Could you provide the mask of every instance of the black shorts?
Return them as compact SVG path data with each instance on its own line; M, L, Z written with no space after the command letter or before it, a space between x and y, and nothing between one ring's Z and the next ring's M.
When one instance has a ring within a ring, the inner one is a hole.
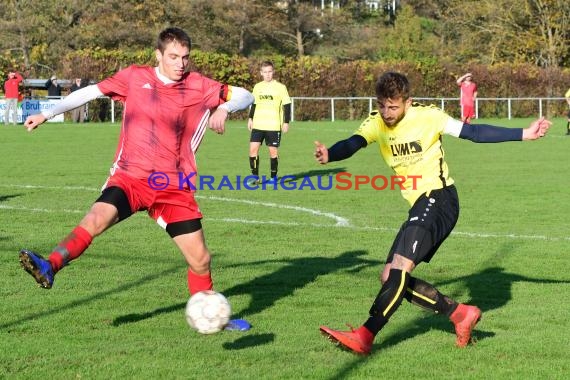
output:
M451 185L442 189L432 190L428 195L424 194L418 198L409 211L407 221L403 223L397 235L391 248L386 263L392 262L393 256L396 253L413 261L416 265L421 262L429 262L443 242L450 234L456 224L459 214L459 204L457 192L455 186Z
M252 129L251 133L250 142L254 142L263 143L264 139L267 146L280 147L281 131L271 131Z

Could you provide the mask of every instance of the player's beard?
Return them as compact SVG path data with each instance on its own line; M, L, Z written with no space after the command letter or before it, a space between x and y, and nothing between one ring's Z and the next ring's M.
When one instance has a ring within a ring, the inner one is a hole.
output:
M382 115L381 114L382 119L386 125L386 126L391 127L393 127L397 125L405 116L405 112L401 112L403 113L399 115L398 116L393 118L387 119Z

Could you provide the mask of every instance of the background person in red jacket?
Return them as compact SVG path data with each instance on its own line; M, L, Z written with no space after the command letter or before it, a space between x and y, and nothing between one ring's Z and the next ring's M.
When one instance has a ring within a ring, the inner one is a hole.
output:
M6 102L4 116L4 121L7 126L9 122L10 110L12 110L13 120L13 124L16 125L17 121L17 106L19 95L19 84L23 81L23 77L15 70L9 70L8 77L4 84L5 102Z
M473 78L471 73L467 73L458 79L457 83L461 90L460 92L461 114L461 120L465 123L470 123L472 118L476 117L475 108L475 101L478 95L477 86L475 82L473 82Z

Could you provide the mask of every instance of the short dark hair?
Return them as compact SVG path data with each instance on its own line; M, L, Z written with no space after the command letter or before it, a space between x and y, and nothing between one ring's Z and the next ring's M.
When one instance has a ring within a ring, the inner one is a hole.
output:
M178 42L180 45L188 47L190 50L191 46L191 40L187 33L183 30L179 28L175 27L170 27L163 30L158 36L156 48L162 52L164 52L166 45L174 41Z
M396 99L401 98L406 101L410 96L410 83L405 75L395 72L387 72L380 76L377 81L375 87L376 95L377 99Z
M265 67L274 67L274 65L272 61L268 60L262 62L260 67L262 68Z

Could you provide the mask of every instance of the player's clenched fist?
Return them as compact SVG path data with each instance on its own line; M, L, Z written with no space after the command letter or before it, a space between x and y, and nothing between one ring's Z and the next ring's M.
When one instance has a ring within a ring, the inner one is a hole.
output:
M328 161L328 150L325 145L319 142L320 141L315 141L315 150L314 155L317 161L321 164L326 164Z

